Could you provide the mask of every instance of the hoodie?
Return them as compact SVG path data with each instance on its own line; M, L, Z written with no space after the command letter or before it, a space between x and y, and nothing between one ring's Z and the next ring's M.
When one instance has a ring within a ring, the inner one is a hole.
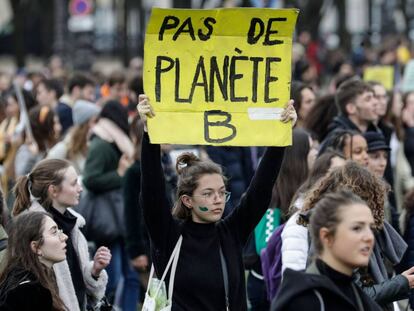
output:
M306 272L302 271L295 271L290 269L286 269L280 291L272 302L271 311L278 311L303 310L312 311L321 310L332 311L353 310L358 311L362 310L369 311L378 311L382 310L375 302L362 292L360 288L353 283L352 277L348 277L335 271L336 277L341 279L332 279L325 274L332 275L333 268L320 269L327 265L320 261L311 265ZM344 294L344 285L351 293L351 295ZM342 288L339 287L338 283L342 283ZM357 307L360 302L362 307ZM353 295L354 300L349 297ZM327 269L331 271L326 273ZM359 295L356 298L355 294Z

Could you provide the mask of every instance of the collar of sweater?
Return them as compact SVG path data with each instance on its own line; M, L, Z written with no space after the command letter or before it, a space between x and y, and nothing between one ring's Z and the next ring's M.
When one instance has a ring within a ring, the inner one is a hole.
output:
M218 223L198 223L194 222L191 220L187 220L184 224L184 230L188 233L194 236L202 238L210 237L216 234L216 229L217 231L216 224Z

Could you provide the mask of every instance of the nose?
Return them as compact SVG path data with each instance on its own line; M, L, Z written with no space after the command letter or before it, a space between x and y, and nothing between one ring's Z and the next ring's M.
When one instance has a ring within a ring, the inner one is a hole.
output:
M371 228L369 228L366 230L366 234L364 236L364 241L369 242L367 243L373 244L374 240L374 236L373 232Z
M60 236L60 238L62 242L66 242L66 241L68 238L68 236L62 232Z
M219 193L215 192L214 194L214 198L213 202L216 203L220 203L224 200L224 196L223 198Z

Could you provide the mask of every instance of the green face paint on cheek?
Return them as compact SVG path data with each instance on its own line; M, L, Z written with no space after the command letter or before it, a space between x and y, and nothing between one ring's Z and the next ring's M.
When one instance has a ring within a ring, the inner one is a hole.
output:
M203 206L199 206L198 209L203 212L207 212L209 209L208 208Z

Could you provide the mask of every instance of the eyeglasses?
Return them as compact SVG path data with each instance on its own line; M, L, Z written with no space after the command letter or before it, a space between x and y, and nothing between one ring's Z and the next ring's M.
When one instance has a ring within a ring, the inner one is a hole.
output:
M61 229L57 229L49 234L51 235L49 236L56 237L62 237L60 236L64 235L63 230Z
M200 197L204 198L204 200L212 202L215 197L216 199L216 194L220 199L224 199L226 203L227 202L228 202L231 196L231 192L227 191L218 191L220 192L212 191L206 191L199 195L192 194L196 197Z

